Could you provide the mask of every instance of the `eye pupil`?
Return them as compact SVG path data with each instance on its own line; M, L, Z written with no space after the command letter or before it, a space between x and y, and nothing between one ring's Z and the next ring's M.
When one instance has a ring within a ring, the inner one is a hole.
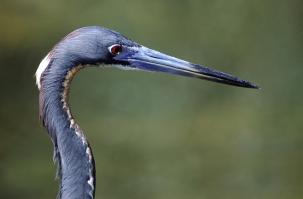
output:
M114 55L115 55L119 54L122 50L122 46L120 45L114 45L110 48L110 52Z

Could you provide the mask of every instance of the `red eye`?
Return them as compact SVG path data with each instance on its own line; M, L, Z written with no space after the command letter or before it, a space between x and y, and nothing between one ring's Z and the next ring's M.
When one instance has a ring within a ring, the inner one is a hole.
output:
M116 44L109 47L109 49L110 53L114 55L118 55L122 50L122 46L118 44Z

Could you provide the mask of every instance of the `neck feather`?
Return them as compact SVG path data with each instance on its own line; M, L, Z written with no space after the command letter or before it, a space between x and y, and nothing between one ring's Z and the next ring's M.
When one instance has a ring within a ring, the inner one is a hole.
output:
M40 80L40 116L43 122L43 125L46 127L54 145L54 158L58 165L58 176L60 179L60 185L59 198L64 199L70 198L77 199L87 199L94 198L95 188L95 166L92 151L86 138L83 132L72 116L68 103L70 83L75 75L83 66L81 65L75 67L73 66L64 65L64 67L60 66L62 63L58 64L55 62L51 62L44 71Z

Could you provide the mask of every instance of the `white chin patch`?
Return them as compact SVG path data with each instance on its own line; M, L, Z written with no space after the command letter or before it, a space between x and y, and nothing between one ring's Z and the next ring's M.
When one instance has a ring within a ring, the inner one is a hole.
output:
M111 65L115 68L117 68L121 70L139 70L135 68L127 65L119 65L113 64L115 65Z
M35 74L36 78L36 83L38 87L39 91L41 87L41 76L42 74L45 70L49 64L50 60L50 54L47 54L45 58L43 59L39 65L39 66Z

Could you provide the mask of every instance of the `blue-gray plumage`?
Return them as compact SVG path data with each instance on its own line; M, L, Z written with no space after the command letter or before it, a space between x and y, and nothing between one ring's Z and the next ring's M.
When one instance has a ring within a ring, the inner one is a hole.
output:
M71 33L61 40L49 53L44 59L39 66L36 73L36 79L39 90L40 117L51 138L54 145L54 157L58 165L58 175L60 179L60 189L58 197L62 199L85 199L94 198L96 178L95 177L95 166L91 148L82 131L73 118L68 105L68 94L70 83L76 72L85 67L97 65L116 65L120 68L124 68L151 71L157 71L185 76L200 78L231 85L250 88L258 88L254 84L240 79L231 75L220 72L206 67L184 61L161 53L147 48L132 41L117 32L101 27L93 27L80 28Z

